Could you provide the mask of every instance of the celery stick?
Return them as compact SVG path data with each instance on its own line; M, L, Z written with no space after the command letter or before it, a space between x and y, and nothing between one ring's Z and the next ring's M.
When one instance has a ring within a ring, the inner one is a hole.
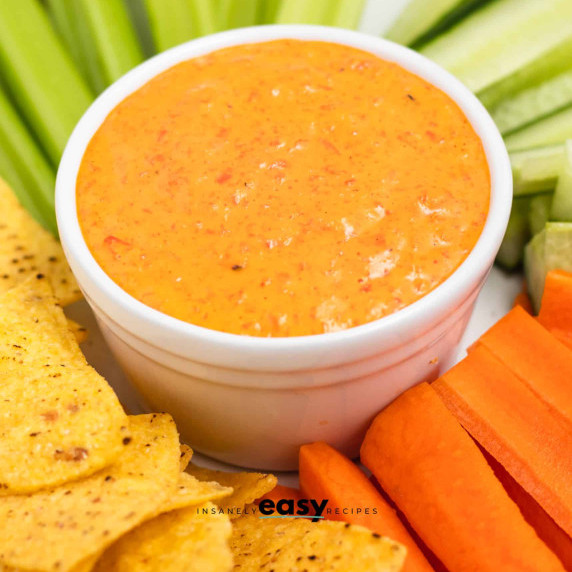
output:
M359 26L365 3L365 0L339 0L337 8L333 10L333 17L329 23L334 26L351 29L355 29Z
M223 19L224 27L229 29L250 26L256 24L259 7L259 0L228 0L222 3Z
M555 190L551 208L551 220L568 222L572 222L572 139L566 142L565 147L566 151L562 167Z
M530 232L528 222L528 213L530 201L528 197L514 199L507 229L496 258L496 262L507 270L513 270L522 262L524 253L524 248L530 237Z
M192 8L188 0L146 0L146 6L156 50L160 52L189 40L193 38L195 33L193 21L193 13Z
M444 34L422 48L421 52L443 66L456 75L473 91L478 92L499 81L541 57L572 37L572 2L568 0L498 0L484 6Z
M510 152L510 158L513 175L514 191L514 196L530 195L542 192L551 192L555 186L564 160L565 152L563 144L554 146L537 148L520 151Z
M126 7L121 0L79 0L84 10L96 43L102 64L105 77L108 83L112 83L131 69L143 61L143 53L137 38L135 30L130 20Z
M567 107L572 105L572 69L536 86L524 90L512 98L504 100L490 113L502 134L508 134L544 118Z
M412 43L410 45L413 49L418 50L424 45L433 40L451 28L465 18L472 12L481 7L485 4L495 0L462 0L458 5L445 15L434 25Z
M130 15L130 19L134 26L141 46L145 57L149 57L155 54L155 49L149 19L144 0L125 0L126 5Z
M218 30L217 20L215 12L215 8L212 0L189 0L192 11L192 17L195 24L195 32L197 36L202 36L210 34ZM256 14L258 6L249 6L252 4L257 4L257 2L253 2L250 0L247 2L249 10L253 8ZM254 24L256 18L254 14L252 21L248 25Z
M275 22L278 11L282 2L283 1L289 1L287 0L261 0L259 4L259 15L258 19L260 24L271 24Z
M107 84L104 74L102 64L100 60L94 38L79 0L47 0L46 4L49 14L67 49L83 76L95 93L103 91Z
M40 223L51 231L56 232L56 226L54 205L55 173L33 139L11 103L2 90L0 90L0 153L2 157L2 164L1 171L7 180L12 186L20 202Z
M479 99L491 111L505 99L509 99L526 90L531 89L571 69L572 63L570 56L572 52L572 39L569 39L514 73L478 93Z
M505 143L509 151L513 151L536 147L552 145L562 143L567 139L572 138L572 106L523 128L505 137Z
M426 0L410 0L401 12L396 20L384 35L388 39L406 45L412 44L443 18L447 14L462 4L466 0L436 0L429 2Z
M553 198L553 194L550 193L544 194L533 196L530 202L528 217L529 225L531 233L533 236L538 233L541 232L550 218L551 205Z
M37 0L0 0L0 69L22 113L29 124L33 125L35 134L53 163L57 165L69 136L75 125L92 100L93 95L60 42L44 10Z
M281 24L293 24L297 23L302 24L330 24L333 4L337 4L338 0L284 0L281 5L276 18L276 23Z

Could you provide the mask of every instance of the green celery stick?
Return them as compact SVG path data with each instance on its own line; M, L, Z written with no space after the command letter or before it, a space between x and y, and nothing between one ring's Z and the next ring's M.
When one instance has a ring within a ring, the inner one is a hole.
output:
M408 45L413 43L426 33L445 16L465 1L463 0L434 0L430 2L426 0L410 0L405 6L395 21L384 35L386 38L401 44Z
M126 7L121 0L80 0L94 38L103 68L104 75L107 83L112 83L131 69L143 61L143 53Z
M94 38L79 0L45 0L48 12L67 49L83 76L95 93L100 93L105 88L107 83L104 74L102 64L100 60Z
M275 23L277 14L280 8L282 1L289 1L287 0L261 0L259 3L259 15L258 20L260 24L271 24Z
M553 194L549 193L545 194L536 195L531 198L530 203L528 218L531 234L533 236L543 230L550 217L551 204L553 199Z
M259 0L224 0L221 4L221 12L223 28L228 29L251 26L256 24L259 8Z
M54 233L57 229L55 218L54 202L55 180L55 172L40 150L4 92L0 89L0 153L2 157L0 171L13 188L21 204L45 227Z
M281 4L276 19L276 24L315 24L322 25L330 23L334 6L340 0L284 0Z
M505 143L509 151L514 151L543 146L554 145L562 143L566 140L572 138L572 106L567 108L515 132L505 137Z
M565 157L565 150L563 145L552 146L527 149L510 153L511 166L513 174L514 192L515 197L519 196L550 192L554 189Z
M482 7L487 3L496 0L462 0L451 11L447 13L430 28L424 33L416 39L413 43L409 44L413 49L418 50L423 46L436 38L457 24L469 15L469 14Z
M551 207L551 220L567 222L572 222L572 139L566 142L565 146L566 152L561 171L557 182Z
M365 3L365 0L338 0L337 8L332 9L333 13L333 17L329 23L334 26L351 29L355 29L359 26Z
M572 69L571 69L541 84L522 91L511 98L503 100L490 113L502 134L508 134L544 118L572 104Z
M421 52L452 72L472 90L478 92L511 75L520 69L530 64L572 38L572 3L568 0L497 0L476 11L441 36L423 47Z
M528 222L528 215L530 199L527 196L522 198L514 198L511 213L505 234L496 258L496 262L504 268L511 271L521 264L523 259L525 246L530 237L530 232Z
M493 110L505 100L509 100L522 92L536 87L572 69L572 62L570 56L572 52L572 39L569 39L548 52L543 54L528 65L478 93L479 99L489 110Z
M80 117L92 101L93 95L59 40L44 10L37 0L0 0L0 70L12 94L28 124L33 126L34 133L55 167L58 163L68 138Z
M215 12L215 8L212 0L187 0L190 2L192 13L192 17L195 24L195 32L196 36L204 36L216 32L218 29L218 24ZM257 4L250 1L247 3L250 9L250 4ZM254 20L248 25L255 24Z
M126 5L130 15L130 18L134 26L145 57L149 57L155 54L155 49L149 19L144 0L125 0Z
M161 52L169 48L187 41L193 38L195 34L195 30L193 22L193 13L192 8L188 0L146 0L146 6L155 46L157 51Z

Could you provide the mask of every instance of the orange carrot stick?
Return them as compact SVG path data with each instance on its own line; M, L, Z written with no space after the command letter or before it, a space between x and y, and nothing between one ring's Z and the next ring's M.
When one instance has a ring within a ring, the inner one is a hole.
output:
M570 349L572 350L572 331L567 332L557 329L551 329L550 332L555 338Z
M523 308L526 312L532 315L534 313L531 300L526 291L521 291L515 298L513 303L513 307L519 306Z
M377 533L391 538L405 545L407 549L407 556L403 570L412 572L433 570L393 510L383 498L366 476L352 461L324 442L302 445L299 456L300 486L305 497L319 500L328 499L328 504L324 516L331 520L339 520L366 527Z
M524 490L496 460L485 451L481 449L484 456L510 497L518 506L525 519L535 530L537 534L558 557L568 572L572 572L572 538L565 533L532 497Z
M543 401L550 407L553 413L572 424L572 382L572 352L545 329L539 322L519 307L515 307L482 336L469 352L479 346L484 346L502 362Z
M377 416L367 433L361 449L361 460L373 473L383 487L400 508L423 540L449 570L457 572L487 572L560 571L564 570L559 560L538 537L531 526L525 522L517 506L512 502L475 444L429 385L424 383L405 392Z
M432 385L447 406L476 441L495 458L568 534L572 536L572 432L568 426L552 414L548 407L506 367L485 348L481 346L474 349L469 356L446 373Z
M549 330L556 329L572 333L572 274L561 270L555 270L548 272L546 277L544 290L542 298L540 311L538 317L538 321Z

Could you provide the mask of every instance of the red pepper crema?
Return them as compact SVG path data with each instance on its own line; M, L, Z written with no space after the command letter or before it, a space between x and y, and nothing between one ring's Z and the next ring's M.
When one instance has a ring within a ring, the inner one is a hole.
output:
M337 331L376 320L413 303L443 282L465 259L481 234L489 207L490 175L481 141L458 106L445 93L397 65L360 50L332 43L283 40L227 48L177 65L158 76L120 103L107 117L85 151L77 182L78 216L88 247L105 272L122 288L141 302L179 319L214 330L256 336L298 336Z

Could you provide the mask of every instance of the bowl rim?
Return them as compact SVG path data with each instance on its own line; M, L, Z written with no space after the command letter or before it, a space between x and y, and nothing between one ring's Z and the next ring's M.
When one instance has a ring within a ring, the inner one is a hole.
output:
M61 242L73 272L89 282L89 286L77 279L91 304L96 303L105 314L120 325L128 322L131 334L177 356L224 367L272 371L282 370L287 362L290 370L312 368L326 353L331 366L363 359L408 340L423 333L444 315L449 313L483 280L493 263L507 226L512 200L512 176L508 154L499 131L488 113L473 93L451 74L419 53L385 39L343 29L309 25L270 25L230 30L190 41L170 49L140 64L109 87L95 100L77 124L67 144L58 170L56 184L56 212ZM83 239L76 208L76 182L80 164L89 141L112 109L121 101L160 73L182 61L233 45L271 41L279 39L294 39L331 42L355 47L396 63L445 92L461 109L482 141L491 177L491 191L489 209L484 227L475 246L457 269L434 290L397 312L365 324L336 332L290 337L255 337L217 331L185 322L154 309L135 299L112 280L97 263ZM144 333L135 323L151 328ZM294 354L298 361L291 362Z

